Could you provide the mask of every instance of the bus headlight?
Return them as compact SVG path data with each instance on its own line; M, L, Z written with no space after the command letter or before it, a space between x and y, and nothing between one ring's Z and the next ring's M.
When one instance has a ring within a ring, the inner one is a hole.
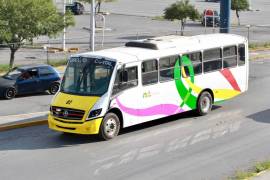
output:
M92 118L96 117L100 115L102 111L102 109L95 109L97 110L92 110L89 114L88 118Z

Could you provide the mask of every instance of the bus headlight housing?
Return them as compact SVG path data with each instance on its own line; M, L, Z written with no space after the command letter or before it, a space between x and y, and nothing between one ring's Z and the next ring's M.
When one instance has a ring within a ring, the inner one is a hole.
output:
M88 118L92 118L96 117L100 115L102 111L101 107L100 109L98 109L90 111Z

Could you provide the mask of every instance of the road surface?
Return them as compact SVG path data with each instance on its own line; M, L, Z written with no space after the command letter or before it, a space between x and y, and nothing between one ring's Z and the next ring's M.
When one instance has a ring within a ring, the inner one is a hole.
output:
M111 141L98 141L95 136L88 136L68 135L52 131L45 126L40 126L14 130L0 133L0 179L18 179L23 180L36 179L40 180L57 179L73 180L108 179L122 180L131 179L161 179L210 180L225 179L233 175L235 171L248 168L256 162L270 158L270 95L269 91L270 85L270 60L250 62L250 86L248 92L215 108L208 116L198 117L192 112L126 129L115 139Z

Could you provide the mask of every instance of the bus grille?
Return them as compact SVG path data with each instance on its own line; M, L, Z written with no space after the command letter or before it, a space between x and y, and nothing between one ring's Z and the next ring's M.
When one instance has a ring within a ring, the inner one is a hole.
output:
M54 117L57 117L62 119L71 120L82 120L85 113L85 111L81 110L72 109L59 107L53 106L51 107L51 111Z

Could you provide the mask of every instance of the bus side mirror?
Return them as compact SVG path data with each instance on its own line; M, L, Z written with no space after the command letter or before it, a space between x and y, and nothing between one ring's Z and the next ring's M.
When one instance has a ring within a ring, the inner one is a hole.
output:
M126 70L125 69L122 73L122 82L127 82L128 80L128 74Z

